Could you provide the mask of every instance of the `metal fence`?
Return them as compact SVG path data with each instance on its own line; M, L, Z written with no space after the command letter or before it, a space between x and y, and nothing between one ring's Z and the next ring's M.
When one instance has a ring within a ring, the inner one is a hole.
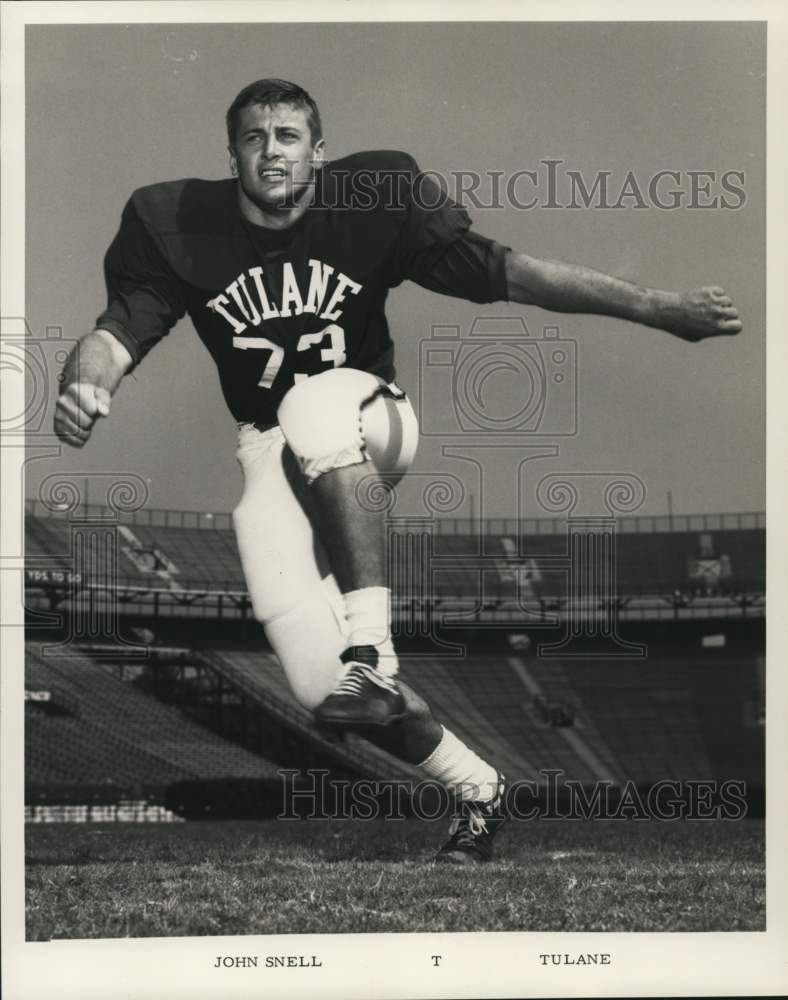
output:
M615 519L619 532L640 534L737 530L744 529L766 529L766 513L761 511L723 513L625 516ZM103 505L84 504L69 513L70 518L99 518L111 516L117 523L181 529L232 530L232 515L228 513L143 508L133 512L116 512ZM544 535L565 534L567 521L563 518L483 518L435 518L436 535L470 536L480 534L491 536ZM37 517L63 517L63 513L35 498L25 500L25 513Z
M736 512L732 513L680 515L642 515L617 517L616 522L619 532L643 534L670 532L689 532L752 529L766 529L766 512ZM501 518L485 518L483 522L469 518L454 519L437 519L435 523L437 535L458 535L465 536L479 533L494 536L519 535L542 535L565 534L567 521L562 518L539 518L531 519Z

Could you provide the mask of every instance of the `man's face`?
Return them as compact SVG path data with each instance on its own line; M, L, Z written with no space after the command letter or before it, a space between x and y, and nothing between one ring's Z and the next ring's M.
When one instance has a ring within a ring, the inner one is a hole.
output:
M243 193L255 205L264 211L291 204L311 181L315 162L322 160L324 144L322 138L313 147L306 110L285 104L277 104L272 106L253 105L243 108L238 115L234 149L230 150L232 167L237 173Z

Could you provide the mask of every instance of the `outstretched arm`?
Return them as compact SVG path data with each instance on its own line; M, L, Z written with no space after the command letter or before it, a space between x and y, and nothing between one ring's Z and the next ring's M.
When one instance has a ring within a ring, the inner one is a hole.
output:
M711 336L739 334L743 326L731 300L720 287L712 286L681 293L642 287L583 266L551 260L542 260L511 251L506 254L506 274L509 300L558 312L596 314L617 317L667 331L687 341L696 342Z
M56 404L54 420L54 429L59 438L66 443L79 448L87 442L98 416L109 416L111 397L133 363L130 353L109 331L97 329L83 337L73 350L63 370L60 394Z

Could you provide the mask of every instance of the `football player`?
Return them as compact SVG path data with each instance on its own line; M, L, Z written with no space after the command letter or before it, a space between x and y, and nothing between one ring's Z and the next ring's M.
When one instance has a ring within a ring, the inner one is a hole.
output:
M428 705L400 680L390 633L390 597L385 574L383 515L359 503L357 489L369 475L401 476L413 460L418 428L407 396L395 382L392 341L384 312L388 291L407 279L441 293L481 303L506 301L558 311L604 314L659 328L688 341L739 333L742 325L730 298L717 286L681 293L644 288L578 265L539 259L476 234L464 209L446 198L405 152L364 152L328 163L319 110L308 92L286 80L255 81L239 93L226 114L231 178L219 181L183 180L146 186L132 193L105 259L108 305L66 363L54 422L61 440L81 448L99 417L106 417L119 383L186 313L215 362L226 402L239 428L238 456L246 484L233 520L252 605L300 703L312 710L320 726L355 730L447 785L464 804L437 859L472 864L491 858L493 836L504 820L502 776L435 719Z

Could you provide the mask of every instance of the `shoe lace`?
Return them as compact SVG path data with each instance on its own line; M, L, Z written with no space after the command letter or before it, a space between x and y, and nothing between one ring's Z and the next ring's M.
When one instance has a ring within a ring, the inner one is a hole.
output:
M394 686L392 681L367 664L355 663L349 669L333 690L334 695L358 696L362 694L365 681L369 681L386 690L393 690Z
M458 816L452 819L449 829L449 838L455 838L458 844L472 843L476 837L488 831L485 819L475 806L467 807L467 814L463 816Z

